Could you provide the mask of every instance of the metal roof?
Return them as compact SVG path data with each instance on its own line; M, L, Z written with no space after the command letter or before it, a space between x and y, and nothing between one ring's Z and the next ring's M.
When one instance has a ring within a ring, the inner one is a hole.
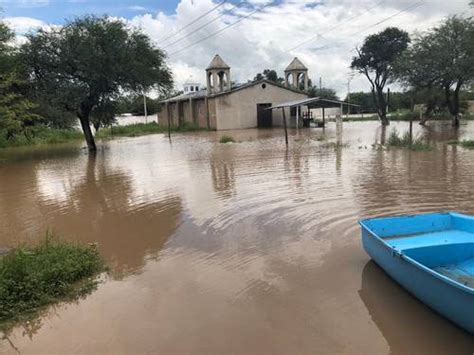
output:
M210 63L207 68L207 70L214 69L230 69L230 68L223 60L218 54L216 54Z
M285 72L295 70L299 70L306 71L308 70L306 66L296 57L295 57L290 64L286 67Z
M317 97L308 98L297 100L290 101L274 105L267 109L273 109L286 107L307 106L310 108L327 107L338 107L341 105L360 107L360 105L349 103L344 101L328 99Z

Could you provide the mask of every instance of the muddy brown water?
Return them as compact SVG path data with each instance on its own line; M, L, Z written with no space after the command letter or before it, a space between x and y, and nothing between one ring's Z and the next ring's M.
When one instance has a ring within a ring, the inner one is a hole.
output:
M120 139L104 142L96 156L91 158L79 145L0 150L0 247L11 247L20 242L35 243L49 228L65 238L85 243L96 242L111 269L95 292L79 301L52 307L31 326L19 326L0 342L0 352L42 353L49 354L63 353L258 354L435 354L473 354L474 338L436 314L412 297L385 275L361 248L357 219L372 216L445 210L456 210L474 214L474 151L441 143L450 140L474 137L474 121L454 132L448 123L432 123L426 128L414 128L437 146L433 151L376 150L371 145L387 137L391 129L407 130L407 123L393 123L384 135L377 122L347 123L341 128L332 123L325 129L309 129L291 133L289 149L285 148L282 130L277 129L183 134L173 136L171 144L164 135ZM217 142L223 133L232 135L242 143L222 145Z

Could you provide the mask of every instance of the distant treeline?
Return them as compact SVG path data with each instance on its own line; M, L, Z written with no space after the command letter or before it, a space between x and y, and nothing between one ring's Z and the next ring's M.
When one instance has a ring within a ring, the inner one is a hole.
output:
M413 111L416 105L425 105L426 101L426 97L425 93L419 90L420 91L394 92L386 93L388 113L401 110L406 110ZM360 105L360 112L367 113L377 113L377 108L372 92L353 92L344 100L355 104ZM474 92L468 91L464 91L460 93L460 109L463 114L468 109L468 101L474 100ZM443 94L440 89L436 96L432 91L430 95L435 98L436 103L433 109L435 111L447 111L447 106ZM425 109L423 113L426 111L426 106Z

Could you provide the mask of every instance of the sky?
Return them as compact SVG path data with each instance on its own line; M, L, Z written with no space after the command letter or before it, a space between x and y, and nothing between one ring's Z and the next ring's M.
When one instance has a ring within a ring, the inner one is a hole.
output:
M131 25L140 28L151 37L155 45L163 49L168 55L167 62L173 72L176 89L181 89L184 82L191 77L195 81L205 84L205 69L215 54L219 54L231 68L232 81L245 82L267 68L275 69L281 77L284 69L296 55L309 68L309 76L315 84L321 78L323 86L333 88L342 99L349 91L368 91L369 87L366 79L351 72L349 66L356 47L361 45L367 35L378 32L389 26L396 26L412 34L421 33L438 24L449 15L473 16L474 9L468 5L469 0L300 0L87 0L0 0L1 16L16 32L20 42L24 39L24 35L41 27L62 24L69 19L86 14L107 15L122 19ZM399 90L395 83L391 90Z

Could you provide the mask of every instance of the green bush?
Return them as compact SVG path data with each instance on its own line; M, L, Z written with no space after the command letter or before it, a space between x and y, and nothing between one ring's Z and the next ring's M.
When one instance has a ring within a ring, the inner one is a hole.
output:
M82 246L60 241L49 234L37 247L20 247L13 250L6 255L0 258L0 321L14 319L24 314L34 311L40 307L64 298L75 297L92 288L96 282L93 277L103 270L104 266L97 249L95 246Z
M432 148L431 145L426 142L420 137L413 137L411 140L409 132L406 132L401 136L396 129L393 129L390 134L385 145L388 147L407 148L411 150L429 150Z
M235 142L234 138L230 136L225 135L221 137L219 141L221 143L235 143Z
M470 149L474 149L474 140L464 140L460 141L451 141L447 142L447 144L452 145L459 145L464 148Z

